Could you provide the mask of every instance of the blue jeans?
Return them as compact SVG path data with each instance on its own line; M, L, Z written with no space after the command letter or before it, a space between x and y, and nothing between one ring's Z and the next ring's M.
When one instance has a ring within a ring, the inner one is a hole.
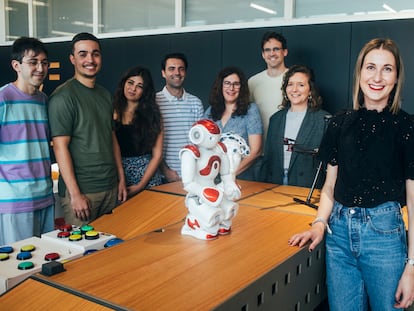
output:
M399 203L395 202L387 202L373 208L346 207L336 201L328 222L333 233L326 235L326 254L327 276L328 298L331 311L336 311L340 310L349 311L368 310L368 300L372 310L378 311L401 310L393 308L397 286L405 266L405 261L407 254L407 241L405 228Z

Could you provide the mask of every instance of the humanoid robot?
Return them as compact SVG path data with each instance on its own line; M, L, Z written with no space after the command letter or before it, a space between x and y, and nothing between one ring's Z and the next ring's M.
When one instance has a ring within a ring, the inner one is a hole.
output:
M211 240L216 238L220 235L230 234L232 222L232 218L237 214L238 208L238 204L233 201L241 197L240 189L235 181L234 174L231 174L230 167L230 162L227 153L227 148L220 140L221 130L212 120L204 119L195 123L190 130L189 135L190 141L195 145L188 145L180 150L180 156L182 172L182 181L185 189L188 193L186 197L185 203L188 210L184 225L181 231L182 235L189 235L202 240ZM216 177L220 174L221 181L219 185L215 184Z

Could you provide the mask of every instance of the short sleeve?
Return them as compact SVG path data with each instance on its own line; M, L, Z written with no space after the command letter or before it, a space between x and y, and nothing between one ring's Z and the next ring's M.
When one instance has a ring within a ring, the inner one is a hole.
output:
M247 114L247 131L248 135L262 135L263 133L263 125L258 107L255 103L251 103Z
M407 121L406 125L403 130L402 141L403 147L403 151L405 170L405 178L408 179L414 180L414 121L408 115L406 116L407 120Z
M74 111L71 107L71 100L65 98L65 94L56 94L50 98L48 108L50 128L52 137L59 136L71 136L73 130L72 126L74 118Z
M329 123L326 131L321 142L318 153L318 157L322 162L326 164L330 164L334 166L338 165L338 138L340 135L341 126L343 122L344 118L344 114L339 114L332 117Z
M206 110L203 116L203 118L207 119L211 119L212 118L211 113L211 106L209 106Z
M202 100L198 100L197 115L197 119L199 120L203 118L204 112L204 107L201 101Z

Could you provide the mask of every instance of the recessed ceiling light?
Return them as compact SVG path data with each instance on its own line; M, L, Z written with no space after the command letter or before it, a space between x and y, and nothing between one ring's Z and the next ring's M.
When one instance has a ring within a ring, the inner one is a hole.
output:
M261 11L269 14L275 15L278 13L275 11L267 8L254 3L250 3L250 7Z

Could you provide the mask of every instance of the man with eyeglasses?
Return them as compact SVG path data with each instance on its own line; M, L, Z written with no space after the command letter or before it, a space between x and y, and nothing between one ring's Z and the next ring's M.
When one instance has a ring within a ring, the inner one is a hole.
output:
M181 162L179 158L179 151L186 145L191 143L188 134L194 123L203 117L204 109L202 102L199 98L185 91L184 86L188 65L187 59L185 55L181 53L172 53L165 55L161 63L162 76L165 78L166 84L164 88L156 94L156 101L159 106L163 120L164 135L163 154L163 160L160 166L162 172L166 183L181 180Z
M118 201L125 201L127 194L119 147L114 130L112 120L113 110L111 96L108 91L96 83L96 78L102 66L102 58L100 42L95 36L89 33L79 33L73 37L69 57L75 71L74 77L70 79L56 89L51 96L49 106L49 114L53 146L60 173L58 185L64 216L66 223L79 226L86 224L105 214L110 213L116 206Z
M270 118L275 112L279 110L278 106L282 103L283 98L281 88L284 74L287 70L285 63L285 57L288 55L287 42L283 35L275 32L267 32L263 35L261 43L262 56L268 67L263 71L249 78L248 82L251 101L257 104L259 108L262 117L264 133L263 138L265 143Z
M35 38L21 37L13 43L11 51L11 66L17 74L17 79L0 88L0 246L8 244L34 236L38 236L54 229L54 201L51 175L50 142L47 106L47 97L40 89L42 84L48 73L48 53L42 42Z

